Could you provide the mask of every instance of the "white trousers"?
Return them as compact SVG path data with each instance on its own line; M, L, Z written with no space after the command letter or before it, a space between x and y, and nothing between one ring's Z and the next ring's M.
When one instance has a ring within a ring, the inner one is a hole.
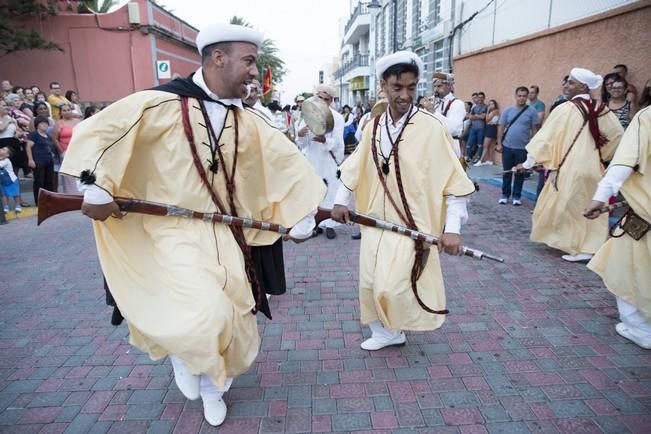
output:
M200 394L203 400L218 400L222 398L223 394L229 390L233 381L233 377L228 377L223 388L221 388L214 384L210 378L206 375L200 375ZM173 366L177 369L183 369L189 372L188 367L182 359L174 355L170 355L170 359L173 360Z

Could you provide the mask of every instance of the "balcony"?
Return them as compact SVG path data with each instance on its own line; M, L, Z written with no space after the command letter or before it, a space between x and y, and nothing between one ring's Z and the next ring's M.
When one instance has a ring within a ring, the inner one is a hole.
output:
M335 79L338 80L352 71L357 68L368 68L369 64L369 54L356 54L347 62L342 65L335 73ZM368 71L366 74L355 74L355 76L360 75L368 75Z
M349 44L355 44L360 40L362 36L369 33L370 29L370 15L366 4L358 3L346 25L342 42L342 46Z

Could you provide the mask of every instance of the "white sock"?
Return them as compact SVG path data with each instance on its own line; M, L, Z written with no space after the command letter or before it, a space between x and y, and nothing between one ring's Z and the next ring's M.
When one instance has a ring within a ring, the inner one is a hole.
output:
M618 297L616 299L621 321L629 327L635 329L637 334L648 335L651 339L651 322L647 320L645 316L634 306L622 299Z
M369 326L372 332L372 336L387 339L391 339L397 336L401 331L394 331L389 329L385 329L380 321L376 320L369 323Z
M200 394L202 399L209 400L218 400L222 398L223 394L229 390L231 386L233 381L232 377L227 378L225 382L225 386L222 388L220 388L214 384L210 378L206 375L201 375L200 390Z

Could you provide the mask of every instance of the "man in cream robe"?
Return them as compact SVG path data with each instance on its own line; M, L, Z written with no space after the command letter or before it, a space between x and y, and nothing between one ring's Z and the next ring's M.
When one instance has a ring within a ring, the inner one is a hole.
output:
M583 209L604 172L604 163L611 160L621 137L623 130L615 115L590 97L589 91L597 89L601 84L602 78L583 68L573 68L566 86L570 100L556 108L526 147L529 156L525 162L516 166L517 170L530 169L537 164L542 164L551 174L541 193L533 213L531 239L568 253L561 258L573 262L589 260L605 241L608 233L608 220L606 214L590 221L583 218Z
M587 266L600 276L608 288L616 297L621 322L616 325L616 332L645 349L651 349L651 231L638 240L620 230L615 230L613 235L597 252ZM600 214L596 211L607 203L609 198L620 191L634 212L647 222L651 222L651 107L645 107L635 116L626 131L604 177L600 182L592 202L586 211L586 216L592 219Z
M344 143L343 139L344 123L343 117L335 110L331 106L336 94L335 88L325 85L318 85L315 94L330 108L334 121L334 127L332 131L321 136L317 136L310 131L301 116L296 126L296 143L315 170L322 178L327 187L327 194L320 206L326 208L332 208L334 199L339 183L337 176L337 168L344 158ZM336 224L332 219L322 222L320 226L325 227L327 239L332 239L336 237L335 229Z
M247 85L258 76L255 59L263 36L253 30L236 25L215 24L200 31L196 41L203 58L202 67L188 79L177 79L158 90L138 92L117 102L77 126L61 172L80 179L85 191L82 212L96 220L94 227L100 262L114 297L129 326L131 343L157 360L170 354L178 388L190 399L202 398L206 420L212 425L222 424L227 410L221 397L236 375L247 371L256 358L260 342L253 308L257 306L245 268L245 256L230 227L201 220L133 214L122 215L113 196L132 197L206 212L220 212L211 197L210 188L230 208L231 202L239 216L268 221L288 226L303 225L292 234L297 238L309 237L314 223L311 214L326 191L321 180L289 140L253 110L242 105ZM279 234L248 229L243 233L249 246L271 245L278 240ZM190 149L190 134L196 147L196 159ZM232 188L226 188L225 174L234 181Z
M441 248L449 254L459 254L462 244L459 234L461 224L467 219L465 196L475 191L474 185L467 177L453 151L445 125L431 114L417 109L413 104L419 75L423 72L422 61L413 52L401 51L379 59L376 70L389 102L388 110L365 128L362 140L355 152L340 166L342 187L338 191L332 217L339 222L349 222L347 205L351 194L356 193L356 210L400 225L407 225L401 218L407 211L403 205L399 191L395 155L397 151L402 185L410 213L418 230L435 235L441 235ZM367 350L376 350L392 345L403 345L406 339L402 330L433 330L441 326L445 318L443 314L430 313L421 308L414 292L410 278L415 257L415 242L411 238L392 232L362 226L362 240L360 250L360 290L361 322L370 326L373 335L360 345ZM428 309L440 311L445 309L445 293L437 248L429 248L424 267L417 282L417 293ZM394 207L384 190L379 172L386 181L387 188L398 208ZM379 170L373 158L372 141L376 142Z

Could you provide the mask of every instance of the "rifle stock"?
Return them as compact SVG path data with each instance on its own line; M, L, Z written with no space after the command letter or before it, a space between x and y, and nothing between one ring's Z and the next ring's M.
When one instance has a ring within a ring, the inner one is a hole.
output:
M71 211L80 210L83 202L83 195L62 194L49 191L41 188L38 195L38 202L37 225L40 225L43 221L52 216L62 213Z

